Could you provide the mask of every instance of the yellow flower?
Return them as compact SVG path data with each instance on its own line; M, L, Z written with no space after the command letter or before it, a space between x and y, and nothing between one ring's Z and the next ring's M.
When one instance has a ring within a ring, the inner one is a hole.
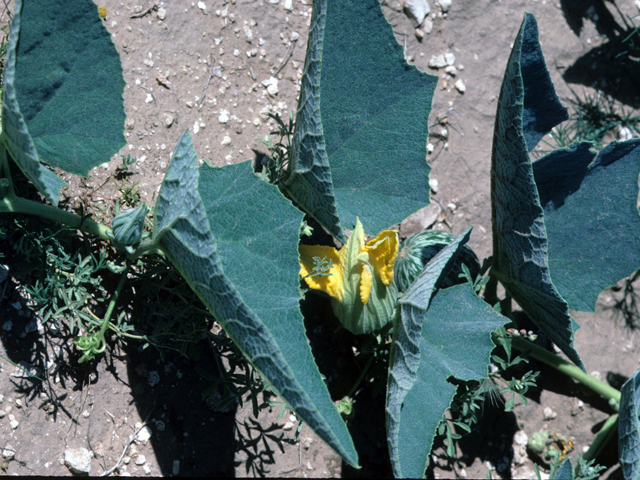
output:
M106 7L100 6L99 5L98 10L99 16L103 19L105 19L107 15L107 11Z
M398 255L399 242L397 232L390 230L383 231L375 238L365 244L362 223L357 219L355 228L347 243L339 250L332 247L300 245L299 249L301 270L300 274L310 288L322 291L332 297L334 311L345 327L355 333L363 333L380 327L388 322L389 304L395 305L395 284L391 292L387 292L393 281L393 268ZM363 321L367 326L362 327Z

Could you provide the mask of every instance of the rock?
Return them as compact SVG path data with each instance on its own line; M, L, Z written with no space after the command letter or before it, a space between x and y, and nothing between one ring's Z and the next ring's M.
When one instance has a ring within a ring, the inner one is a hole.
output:
M274 96L278 94L278 81L275 77L271 77L267 80L262 81L262 85L266 87L268 93L272 96Z
M221 123L226 124L229 120L229 113L228 111L223 109L224 110L220 110L220 113L218 117L218 121Z
M173 124L175 120L175 118L173 115L169 114L165 114L165 124L166 128L170 128Z
M231 143L231 138L228 136L224 136L222 142L221 140L221 145L224 146L230 145Z
M416 38L421 42L425 35L425 33L422 29L418 28L415 29L415 34Z
M557 415L558 414L551 409L552 408L546 407L545 407L543 411L543 419L546 421L555 419Z
M444 56L446 62L448 66L453 66L455 63L455 59L456 61L455 55L452 53L446 53Z
M400 225L400 233L403 237L407 237L413 234L424 230L428 228L436 222L441 212L441 208L437 203L433 203L419 210L405 219Z
M429 185L431 190L435 193L437 193L439 189L438 182L438 180L433 178L431 179L429 179Z
M153 101L154 100L152 95L148 93L145 99L145 103L152 103Z
M521 445L526 445L528 441L528 437L526 433L524 431L520 430L515 433L514 438L516 444Z
M200 128L199 123L197 121L194 123L193 130L193 134L195 135L199 132Z
M8 461L12 460L15 456L15 450L12 446L7 444L3 449L2 452L2 456L4 460Z
M419 27L430 12L430 7L427 0L404 0L404 10L407 15L412 21L415 27Z
M438 4L439 4L443 12L446 13L448 12L451 6L451 0L438 0Z
M160 381L160 377L158 372L156 371L150 371L148 375L147 380L149 385L152 387L156 386ZM197 121L196 123L194 126L194 133L195 131L195 126L196 124L200 129L201 127L201 123L200 125Z
M156 15L158 19L162 21L165 20L166 16L166 11L164 8L160 7L157 12Z
M456 76L457 74L457 70L455 66L451 65L445 68L445 72L448 74L452 76Z
M245 35L246 39L246 40L248 43L252 43L253 38L253 34L251 29L246 25L243 26L243 31Z
M433 23L428 17L423 23L422 28L426 34L428 34L432 31L433 27Z
M466 91L466 87L464 83L461 79L460 79L456 81L454 85L457 90L461 93L463 93Z
M286 10L290 12L293 10L292 1L293 0L285 0L283 7Z
M293 429L294 425L292 422L288 421L289 422L286 422L282 428L283 430L288 431Z
M431 59L429 60L428 65L431 68L437 69L446 67L448 65L445 59L445 55L432 55Z
M146 462L146 458L143 454L139 454L136 458L134 462L137 466L144 465Z
M142 428L136 437L135 442L138 444L142 444L146 445L151 437L152 433L150 428L148 426L144 426L146 427ZM137 429L136 430L143 426L139 423L137 423L133 426Z
M199 1L197 5L199 9L206 13L206 8L207 8L205 3L201 1Z
M620 141L624 141L631 140L633 137L633 132L627 127L620 125L618 127L618 138Z
M72 473L82 475L89 475L91 468L91 454L86 448L79 448L75 449L69 449L64 451L64 463Z
M20 423L16 420L14 415L13 414L9 414L10 424L11 429L15 430L16 429L18 428L19 424Z

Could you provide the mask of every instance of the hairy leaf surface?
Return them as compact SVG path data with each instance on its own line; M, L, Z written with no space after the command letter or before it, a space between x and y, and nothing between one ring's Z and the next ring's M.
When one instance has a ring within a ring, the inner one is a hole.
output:
M467 283L459 290L450 289L438 291L433 298L452 303L446 308L440 303L432 309L430 303L439 283L443 280L455 262L455 257L470 237L470 229L458 237L433 258L399 301L400 317L396 327L390 361L386 411L387 437L394 474L397 477L423 477L436 428L450 402L455 388L445 380L451 374L463 379L486 377L489 353L493 347L489 333L506 321L473 293L473 289ZM460 344L469 355L460 355ZM467 349L468 342L473 342L474 348Z
M451 376L464 380L487 378L491 352L494 347L490 333L509 320L495 312L489 305L476 295L471 285L467 283L438 291L431 300L426 315L422 314L423 321L418 343L419 357L418 367L411 388L407 391L401 406L397 426L397 443L393 449L392 461L395 477L423 478L437 427L455 394L456 387L446 380ZM410 315L419 317L419 309L416 308ZM402 382L408 381L406 375Z
M300 300L298 251L297 247L302 214L287 201L274 186L264 183L254 174L248 162L219 169L204 164L199 170L190 135L186 131L176 148L156 204L154 240L161 242L171 254L172 260L225 329L247 357L305 422L352 465L357 465L357 456L350 436L331 399L313 358L299 309Z
M91 0L69 0L62 3L56 0L23 0L17 2L7 56L3 110L3 134L11 156L34 184L52 203L57 204L58 189L65 184L51 172L40 165L40 161L78 175L86 176L90 169L109 160L125 143L123 132L125 120L123 98L124 82L119 55Z
M493 261L491 273L499 279L509 293L548 337L578 366L585 369L574 345L574 333L579 327L569 314L567 303L558 292L552 281L549 269L548 248L543 210L541 206L528 152L540 136L540 128L532 128L531 125L543 125L542 130L553 127L553 122L544 121L539 123L531 120L532 116L546 115L547 110L532 108L527 112L525 106L543 104L550 101L556 102L555 117L559 122L566 118L566 113L558 101L550 81L544 83L547 87L526 88L532 81L527 75L531 72L544 71L549 76L538 42L537 24L532 14L526 14L509 58L501 90L495 124L491 176L493 244ZM540 82L538 73L534 80Z
M640 423L638 418L640 413L640 369L626 381L621 390L621 398L619 412L618 437L619 443L619 457L625 480L636 480L640 479Z
M549 267L552 273L554 284L571 309L594 312L598 295L606 288L634 272L640 265L640 217L637 210L638 178L640 171L640 139L626 142L611 144L602 150L594 162L589 143L583 143L564 150L558 150L533 163L533 171L543 209L548 241Z
M358 215L366 231L377 232L397 223L429 202L428 174L430 169L426 161L426 139L428 131L428 119L436 78L419 71L405 61L402 48L396 41L391 27L385 19L378 0L315 0L293 145L292 173L285 187L288 194L337 238L346 241L338 220L352 230Z

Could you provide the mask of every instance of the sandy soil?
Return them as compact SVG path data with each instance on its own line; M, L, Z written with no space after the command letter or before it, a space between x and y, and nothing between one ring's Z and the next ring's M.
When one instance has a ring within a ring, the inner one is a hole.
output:
M36 389L31 379L13 376L14 366L0 358L0 410L0 447L15 449L15 458L2 468L9 475L70 475L61 462L65 448L85 448L94 452L91 474L99 474L115 465L139 424L148 422L148 440L137 438L119 475L209 475L323 477L388 475L380 413L355 421L372 426L372 434L361 435L363 470L344 469L341 460L304 425L296 442L297 420L287 412L279 420L277 407L253 421L250 404L229 413L214 412L200 396L210 384L195 372L194 363L176 355L161 360L157 352L131 344L124 350L114 350L92 371L67 363L47 389ZM165 1L141 17L154 3L103 0L108 12L105 23L122 58L124 72L127 144L120 153L139 159L132 167L143 201L153 204L175 144L185 129L190 129L199 156L218 166L247 160L266 150L255 138L265 136L274 126L264 113L280 113L284 118L296 106L311 11L311 0L293 0L291 10L285 9L286 0L205 0L206 10L191 1ZM524 12L537 15L542 47L558 93L565 104L576 95L602 91L629 108L639 108L640 100L628 82L634 72L620 72L611 67L614 50L608 46L623 35L620 17L611 4L599 1L455 0L446 16L432 0L433 28L421 41L397 0L386 0L383 8L408 59L419 68L440 76L431 114L433 152L428 159L439 189L431 194L445 211L438 226L458 234L473 224L472 246L481 259L491 253L489 176L493 121L504 68ZM529 406L518 406L511 415L489 408L471 442L461 439L456 462L444 462L442 448L434 450L434 465L427 475L439 478L484 478L489 469L494 478L533 478L533 463L516 439L547 428L574 439L574 456L587 448L610 411L606 403L544 367L536 365L541 371L540 388L530 394ZM628 330L614 305L624 292L608 290L601 295L596 314L575 314L582 327L575 340L589 371L615 383L617 376L627 377L637 369L640 351L637 334ZM10 280L0 307L0 323L12 318L12 329L0 331L4 357L41 366L44 358L68 359L70 346L37 330L23 334L33 315L26 307L19 286ZM87 179L65 177L71 186L63 195L93 211L97 218L108 219L115 200L121 195L108 180L120 162L118 155L108 164L94 169ZM431 55L454 53L456 77L427 67ZM639 12L632 0L617 0L622 13L634 16ZM262 82L277 77L277 94L270 94ZM355 400L367 411L366 389ZM461 78L467 90L462 94L453 84ZM150 382L150 372L158 372L159 383ZM12 429L10 416L19 424Z

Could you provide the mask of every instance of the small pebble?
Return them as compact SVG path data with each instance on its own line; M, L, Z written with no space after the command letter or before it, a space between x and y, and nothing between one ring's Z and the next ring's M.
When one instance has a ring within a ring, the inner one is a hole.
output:
M292 422L286 422L282 428L284 429L282 430L288 431L293 429L294 425Z
M72 473L80 475L89 475L91 468L91 461L92 455L86 448L79 448L77 449L69 449L64 451L64 459L63 463L67 466Z
M466 91L466 87L464 83L461 79L460 79L456 81L454 85L457 90L462 94Z
M428 63L428 67L436 69L443 68L447 66L447 63L444 55L432 55Z
M166 11L164 8L160 7L157 12L156 15L158 19L162 21L165 20L166 16Z
M152 103L153 101L154 100L152 95L151 94L147 94L146 98L145 99L145 103Z
M455 55L452 53L446 53L444 56L446 62L448 66L453 66L455 63Z
M438 182L438 180L433 178L434 179L429 179L429 185L431 190L435 193L437 193L439 189Z
M224 136L222 142L221 140L221 145L224 146L230 145L231 143L231 138L228 136Z
M220 110L219 116L218 117L218 121L223 124L226 124L229 120L230 119L229 112L226 110Z
M443 12L446 13L448 12L451 6L451 0L438 0L438 2Z
M206 13L206 8L207 8L205 3L201 1L199 1L197 5L199 9Z
M556 418L557 414L558 413L554 412L551 408L547 407L545 407L543 411L543 416L544 420L552 420Z
M515 433L514 438L516 444L521 445L526 445L528 441L528 437L526 433L524 431L520 430Z
M143 465L146 463L146 459L144 455L143 454L139 454L136 458L134 462L137 466Z

